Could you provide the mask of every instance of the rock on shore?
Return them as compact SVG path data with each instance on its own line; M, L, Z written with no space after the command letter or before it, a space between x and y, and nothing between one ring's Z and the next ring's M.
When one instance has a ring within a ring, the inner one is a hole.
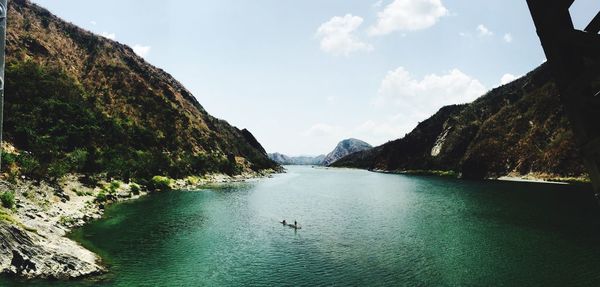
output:
M81 246L76 242L65 237L72 227L83 225L88 220L101 217L101 210L93 204L94 196L94 190L83 186L72 176L64 180L60 186L52 186L43 182L20 181L16 185L3 182L0 186L1 191L11 190L15 192L17 203L15 210L10 211L5 209L5 220L0 220L0 272L5 274L28 278L68 279L101 273L106 270L101 266L99 257Z
M104 271L104 268L98 264L99 258L95 254L80 246L75 242L67 238L55 235L46 237L35 233L27 231L17 226L0 222L0 266L2 269L2 273L28 278L42 278L65 279L77 278L88 275L98 274Z

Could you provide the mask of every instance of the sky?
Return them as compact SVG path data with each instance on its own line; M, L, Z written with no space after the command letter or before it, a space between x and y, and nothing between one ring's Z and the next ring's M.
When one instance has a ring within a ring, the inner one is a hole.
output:
M546 61L525 0L302 0L222 0L216 1L194 0L108 0L102 1L80 0L33 0L60 17L90 31L130 46L150 63L167 71L191 91L208 112L240 128L248 128L269 152L279 152L291 155L315 155L329 153L341 139L353 137L377 145L402 137L444 105L470 102L490 90L529 72ZM596 0L577 0L571 10L576 27L582 29L600 9L600 2Z

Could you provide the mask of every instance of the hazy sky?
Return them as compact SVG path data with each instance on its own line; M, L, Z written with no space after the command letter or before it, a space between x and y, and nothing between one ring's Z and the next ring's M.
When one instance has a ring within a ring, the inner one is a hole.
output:
M401 137L445 104L469 102L504 82L526 73L541 64L545 58L534 29L525 0L380 0L360 1L338 0L279 0L157 1L112 0L98 1L66 0L34 0L55 14L84 28L129 45L151 63L167 71L191 90L208 112L241 128L248 128L269 152L281 152L292 155L328 153L342 138L355 137L376 145ZM583 28L600 9L598 0L577 0L571 10L577 27Z

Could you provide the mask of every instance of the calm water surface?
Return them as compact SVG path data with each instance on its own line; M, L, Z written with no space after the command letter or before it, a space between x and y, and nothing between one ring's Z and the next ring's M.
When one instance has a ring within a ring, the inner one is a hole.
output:
M553 286L578 285L600 286L600 213L591 195L582 187L539 184L457 180L440 178L380 174L357 170L288 167L288 173L273 178L190 191L155 194L139 200L109 207L105 218L76 231L73 236L104 257L112 272L99 278L73 282L22 282L0 279L0 285L13 286L322 286L376 285L433 286L520 286L524 285ZM295 231L278 223L282 218L299 221L303 228Z

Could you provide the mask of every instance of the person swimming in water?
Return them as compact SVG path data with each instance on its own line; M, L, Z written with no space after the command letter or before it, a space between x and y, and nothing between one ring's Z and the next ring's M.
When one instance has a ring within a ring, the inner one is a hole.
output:
M286 221L285 218L282 222L283 225L286 225Z

